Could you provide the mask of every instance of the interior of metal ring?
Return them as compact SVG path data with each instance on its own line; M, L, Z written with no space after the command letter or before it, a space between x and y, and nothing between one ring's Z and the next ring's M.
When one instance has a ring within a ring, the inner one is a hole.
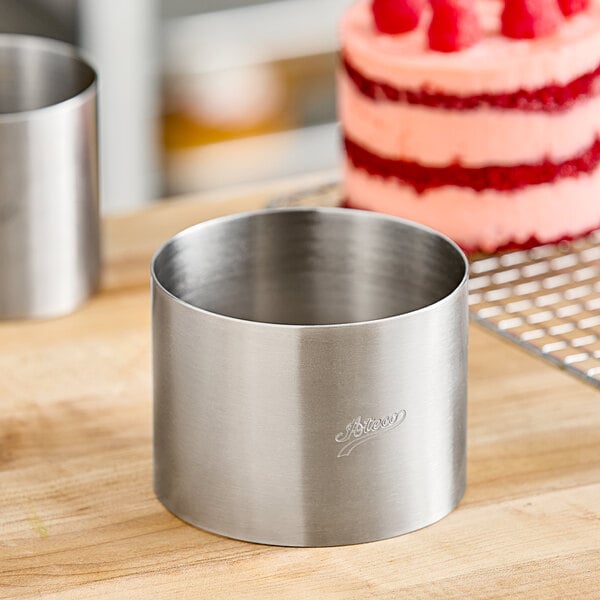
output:
M370 321L414 311L439 301L459 286L465 277L466 264L462 253L444 238L423 229L375 214L335 209L331 211L303 210L280 210L256 213L197 226L175 238L165 245L155 260L154 273L159 283L171 294L191 305L218 314L246 320L291 325L322 325Z
M0 39L0 73L2 73L3 84L0 88L0 114L8 114L40 109L62 102L81 93L94 82L95 76L93 69L77 58L62 52L54 42L45 43L25 36L8 36Z

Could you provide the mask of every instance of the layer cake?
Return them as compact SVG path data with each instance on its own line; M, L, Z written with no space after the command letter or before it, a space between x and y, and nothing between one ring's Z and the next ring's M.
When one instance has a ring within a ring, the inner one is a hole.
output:
M361 0L346 10L341 29L342 52L338 81L338 100L345 147L345 193L348 206L385 212L424 223L449 235L468 251L480 250L489 252L508 247L523 247L575 237L600 227L600 0L593 0L578 13L563 18L553 30L537 37L518 39L506 36L505 3L498 0L472 0L481 32L472 45L451 52L431 49L432 7L425 5L414 30L391 35L376 28L371 0Z

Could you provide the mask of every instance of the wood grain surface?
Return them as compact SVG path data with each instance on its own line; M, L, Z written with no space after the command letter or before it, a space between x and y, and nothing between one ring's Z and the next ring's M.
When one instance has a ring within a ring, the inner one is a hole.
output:
M7 322L0 325L0 598L127 598L425 598L600 598L600 393L475 327L471 330L468 489L459 509L434 526L391 540L349 547L306 549L271 547L238 542L192 528L167 512L154 497L151 484L151 385L150 378L149 259L158 244L183 227L216 215L259 206L278 189L232 198L203 198L159 204L139 213L108 219L105 223L106 276L102 292L71 317L45 322Z

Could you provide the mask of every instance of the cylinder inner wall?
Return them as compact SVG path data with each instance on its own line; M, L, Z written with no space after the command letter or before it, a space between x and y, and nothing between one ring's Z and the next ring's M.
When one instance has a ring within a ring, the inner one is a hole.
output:
M374 213L346 210L292 210L258 212L201 224L178 235L165 245L154 260L154 274L159 284L174 296L193 306L224 316L259 322L296 325L323 325L370 321L407 313L433 304L451 293L464 279L466 268L464 255L445 238L420 227Z
M51 41L38 40L25 36L1 36L0 41L0 72L2 76L2 86L0 86L0 115L36 110L57 104L78 95L95 82L95 71L74 55L62 49L62 44Z

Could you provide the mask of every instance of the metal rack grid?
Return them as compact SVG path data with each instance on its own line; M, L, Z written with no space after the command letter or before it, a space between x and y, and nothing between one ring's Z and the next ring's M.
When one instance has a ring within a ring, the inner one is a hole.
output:
M574 242L539 246L529 250L514 251L472 260L469 290L469 307L472 320L555 365L600 388L600 230ZM270 207L311 206L339 206L341 199L338 183L332 183L273 200Z

